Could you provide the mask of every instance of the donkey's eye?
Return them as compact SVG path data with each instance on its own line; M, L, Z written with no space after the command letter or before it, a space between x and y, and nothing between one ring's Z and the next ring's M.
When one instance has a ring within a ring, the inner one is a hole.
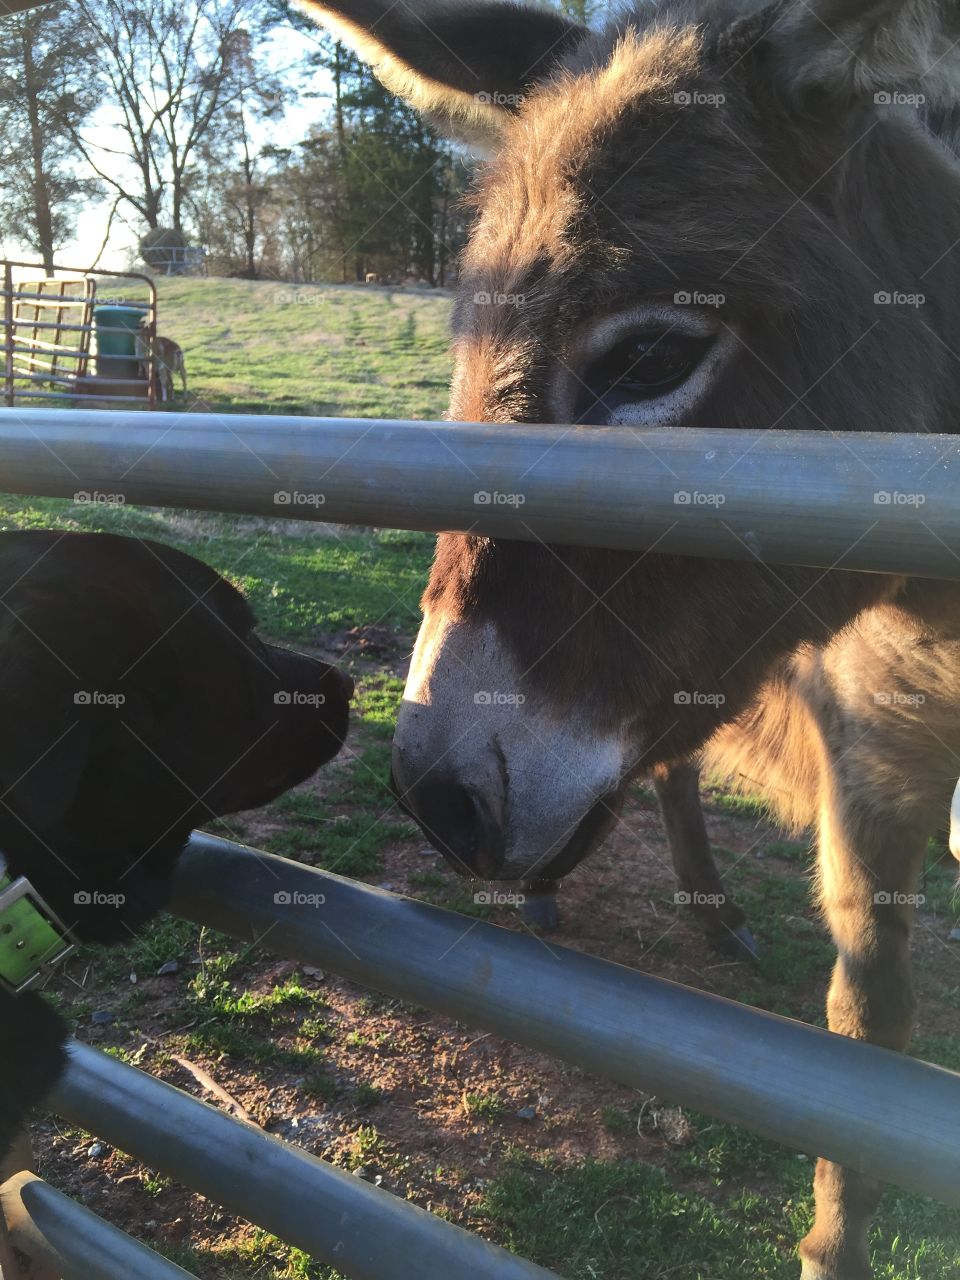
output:
M660 396L682 384L694 371L712 344L711 338L675 332L630 334L588 366L584 380L592 396L612 407L627 400L652 399Z

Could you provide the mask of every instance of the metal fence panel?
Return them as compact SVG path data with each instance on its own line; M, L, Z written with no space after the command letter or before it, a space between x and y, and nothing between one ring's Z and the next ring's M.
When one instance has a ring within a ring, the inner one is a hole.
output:
M507 538L729 558L960 579L960 436L714 430L544 427L169 413L162 414L34 409L0 412L0 491L168 506L423 530L463 530Z
M196 834L181 864L174 912L250 942L267 939L270 950L465 1021L615 1080L685 1104L813 1155L821 1155L872 1176L960 1206L960 1074L542 941L209 836Z
M24 1171L0 1186L0 1202L14 1245L33 1260L52 1268L64 1280L192 1280L191 1274L159 1255L31 1174Z
M72 1044L69 1065L51 1100L55 1110L134 1156L336 1269L353 1280L455 1280L558 1280L555 1275L291 1145L231 1117L177 1089L88 1046Z

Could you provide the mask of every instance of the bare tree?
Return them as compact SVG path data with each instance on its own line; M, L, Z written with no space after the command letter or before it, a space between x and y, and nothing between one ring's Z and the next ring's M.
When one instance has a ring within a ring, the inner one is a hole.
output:
M93 192L93 183L77 171L72 138L92 112L97 98L89 83L90 39L75 10L47 7L6 17L0 25L0 146L3 152L3 181L0 190L0 228L41 256L47 274L53 273L56 250L74 234L78 203Z
M90 131L76 130L76 145L98 177L135 210L149 229L157 228L164 222L183 233L191 176L201 148L217 129L224 128L242 90L236 64L238 53L246 47L240 37L248 29L260 30L265 16L261 0L79 0L79 8L95 37L98 50L97 69L107 107L113 109L115 127L92 137Z
M226 105L218 129L210 133L199 149L200 161L187 193L196 224L202 229L204 242L212 247L227 272L255 279L261 274L262 253L267 232L276 223L277 209L275 147L264 143L261 125L281 118L286 98L282 77L271 74L258 63L256 47L245 29L231 35L232 49L226 68Z

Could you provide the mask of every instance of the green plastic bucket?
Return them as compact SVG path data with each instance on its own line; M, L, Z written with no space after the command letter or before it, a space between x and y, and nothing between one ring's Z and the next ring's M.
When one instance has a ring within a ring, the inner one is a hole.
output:
M103 305L94 307L94 321L97 339L97 371L99 376L117 380L136 379L140 374L140 363L137 357L137 334L146 313L144 308L130 305Z

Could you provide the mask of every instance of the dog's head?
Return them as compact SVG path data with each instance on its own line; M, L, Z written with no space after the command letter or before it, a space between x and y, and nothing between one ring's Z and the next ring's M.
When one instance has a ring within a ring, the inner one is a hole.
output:
M162 905L172 865L192 828L217 816L267 803L336 755L346 736L352 682L324 663L264 643L254 634L254 614L238 591L206 565L160 544L111 536L43 532L2 535L0 549L0 845L14 873L26 875L67 924L84 937L120 936ZM123 898L122 913L103 898Z

